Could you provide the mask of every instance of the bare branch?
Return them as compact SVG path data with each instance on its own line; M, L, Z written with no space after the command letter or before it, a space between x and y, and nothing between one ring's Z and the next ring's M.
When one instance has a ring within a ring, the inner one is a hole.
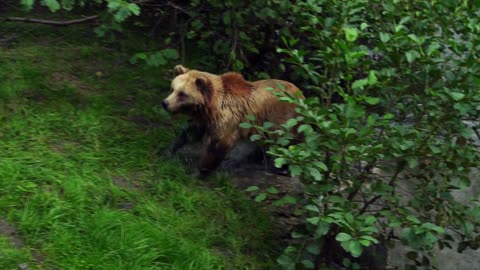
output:
M90 16L78 19L71 20L65 21L59 21L40 19L29 18L17 17L7 17L2 19L2 20L9 21L14 21L30 23L34 23L50 25L57 26L67 26L75 24L78 24L91 21L96 19L100 16L96 15L92 15L94 16Z
M394 174L391 178L388 184L389 185L393 187L394 187L395 182L397 179L401 171L403 171L405 165L401 163L399 164L397 164L397 168ZM361 210L360 209L360 213L364 213L368 208L368 207L379 199L383 197L383 195L377 195L365 203Z
M177 10L191 17L194 15L189 11L182 7L170 1L167 1L161 4L156 4L155 1L149 0L139 0L141 1L133 2L134 3L140 5L151 7L169 7L175 10ZM152 2L154 3L149 3Z

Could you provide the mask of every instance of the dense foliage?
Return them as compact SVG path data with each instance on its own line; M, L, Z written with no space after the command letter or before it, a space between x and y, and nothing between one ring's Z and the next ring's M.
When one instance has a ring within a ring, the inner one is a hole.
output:
M458 191L470 186L473 171L480 162L478 149L480 98L480 54L480 7L472 1L453 0L443 1L356 0L352 1L279 1L194 1L174 4L167 1L147 1L135 3L129 1L109 0L105 18L100 34L109 29L133 15L138 15L143 4L140 20L144 28L155 27L155 14L165 16L165 9L175 13L168 28L173 32L160 41L164 47L173 47L179 51L178 55L169 48L153 55L137 54L131 62L141 59L151 64L165 64L179 56L204 68L217 70L233 68L254 77L282 76L302 86L309 98L301 100L278 93L284 101L298 103L300 116L289 121L281 131L271 131L269 123L257 128L273 139L251 138L271 145L270 154L276 157L276 166L288 165L292 175L299 176L305 185L304 211L305 228L292 234L300 244L288 247L278 262L286 269L301 267L312 269L324 263L343 263L348 269L357 267L342 250L357 258L372 244L388 244L400 242L413 250L406 254L412 266L435 267L430 264L433 249L453 248L461 252L467 247L477 249L480 245L480 209L477 200L458 200ZM72 1L41 1L53 11L62 7L70 9ZM305 137L301 143L289 145L297 132ZM196 59L188 59L184 50L190 50ZM21 1L30 7L34 1Z
M268 140L273 144L270 153L276 157L277 166L288 164L292 175L300 176L306 186L306 230L293 236L305 239L303 245L289 247L279 261L287 269L296 268L298 258L307 259L300 262L307 268L314 268L309 256L321 254L336 260L332 242L333 238L354 257L359 257L364 249L379 242L392 243L399 239L413 250L408 255L412 266L432 267L429 259L433 248L456 248L460 253L467 246L476 250L480 245L480 209L477 200L459 202L453 193L470 185L472 171L480 163L478 147L472 139L478 135L480 97L479 86L480 28L478 18L480 8L463 1L417 1L410 3L403 1L323 1L299 1L292 10L295 15L297 34L287 38L279 52L285 56L285 62L295 65L295 73L309 83L314 95L306 100L298 100L293 97L280 97L286 101L298 104L300 116L287 122L284 131L272 132L262 127L263 132L281 134L277 140ZM304 142L289 147L292 127L305 136ZM331 103L333 93L338 93L344 102ZM452 239L460 239L455 245ZM345 267L351 263L346 259Z

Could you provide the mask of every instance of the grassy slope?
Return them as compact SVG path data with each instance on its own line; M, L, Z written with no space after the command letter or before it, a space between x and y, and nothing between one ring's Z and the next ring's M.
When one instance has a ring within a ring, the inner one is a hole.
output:
M268 218L221 179L216 180L215 188L209 188L199 181L191 179L186 175L183 166L158 154L173 138L172 120L157 106L165 93L159 89L168 89L168 82L162 79L164 72L126 64L129 55L105 48L87 39L83 42L70 41L65 37L59 41L43 43L36 39L18 44L8 49L0 48L0 215L16 226L25 242L25 248L17 250L11 247L4 237L0 236L0 269L16 269L18 264L27 261L32 269L264 269L270 268L272 263L265 250L271 250L269 236L270 226ZM31 249L43 255L44 261L32 260ZM47 35L50 28L45 27L42 34Z

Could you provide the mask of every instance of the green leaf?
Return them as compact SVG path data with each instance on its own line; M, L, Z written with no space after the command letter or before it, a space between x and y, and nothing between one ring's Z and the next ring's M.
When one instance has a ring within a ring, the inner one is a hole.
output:
M262 137L262 136L258 134L254 134L250 136L250 140L253 141L257 141L261 139Z
M274 164L276 168L280 168L284 165L287 164L287 160L284 158L276 158L274 162Z
M264 130L265 129L269 129L275 125L271 122L264 122L263 125Z
M131 64L135 64L139 61L136 61L140 58L138 58L134 56L130 58L129 61Z
M438 51L438 50L441 46L437 43L433 43L429 45L427 49L427 55L430 56L437 51Z
M379 231L375 228L376 227L371 226L367 227L363 227L358 230L361 232L366 232L375 233Z
M368 126L372 126L376 123L377 117L374 115L369 115L367 119L367 122Z
M266 193L261 193L257 195L254 200L257 202L261 202L265 200L267 196Z
M406 220L410 221L416 224L420 224L421 223L419 219L417 217L410 215L406 217Z
M116 22L122 22L126 20L130 14L130 11L126 8L119 8L116 13L115 12L114 18Z
M445 232L444 228L438 226L434 224L428 222L423 224L422 225L421 227L431 230L432 230L441 234L445 233Z
M245 129L252 128L252 125L249 123L247 123L243 122L245 123L240 123L239 127L240 125L240 127Z
M408 166L411 170L412 169L417 167L419 163L418 164L418 159L415 157L407 157L406 160L408 164Z
M278 206L290 204L296 204L297 202L296 198L293 197L289 195L287 195L282 198L283 199L277 200L273 203L276 206Z
M314 263L310 260L302 260L301 262L303 265L305 269L315 269L315 267Z
M373 86L371 85L375 85L378 81L378 80L376 76L376 72L372 70L372 71L369 72L368 81L368 85Z
M60 5L57 0L45 0L43 1L45 5L49 8L51 12L55 12L59 10L60 9Z
M138 53L133 56L139 59L146 60L148 57L146 53Z
M20 1L21 5L23 5L27 10L31 10L33 6L34 2L34 0L22 0Z
M247 120L251 121L255 121L255 116L251 115L248 115L246 116Z
M302 238L306 235L297 232L295 231L291 233L292 238L297 239Z
M121 2L119 1L108 1L108 5L107 6L109 10L115 10L121 7Z
M147 65L153 66L156 67L164 65L167 63L167 60L166 60L161 52L158 52L150 55L149 56L146 61Z
M449 93L453 100L458 101L464 98L465 96L465 94L457 92L449 92Z
M271 194L278 194L279 192L279 190L275 187L269 187L266 191Z
M356 40L358 36L358 30L354 28L349 28L347 27L343 29L345 34L345 37L347 41L352 42Z
M471 222L465 221L464 222L464 226L465 234L468 235L472 234L473 230L474 232L475 227Z
M368 216L365 220L365 224L369 225L373 225L376 221L376 218L373 216Z
M297 165L290 165L289 168L290 172L292 176L299 176L301 173L303 171L301 167Z
M259 187L257 186L250 186L246 189L244 190L248 192L258 191L259 189Z
M314 225L318 225L319 221L320 221L320 217L310 217L312 218L307 218L307 221L312 224Z
M370 242L377 243L375 244L379 243L379 241L371 236L367 235L363 235L365 236L362 236L359 238L370 241Z
M276 83L275 81L275 83L280 90L285 91L285 85L284 84L277 81Z
M319 210L318 206L310 204L311 205L307 205L305 208L308 210L315 212L317 212L317 213L321 211Z
M301 133L309 134L313 132L313 127L312 129L311 125L307 124L305 124L301 125L298 129L298 132Z
M338 234L337 233L336 240L339 242L344 242L348 241L352 239L352 237L348 234L342 232Z
M225 25L230 25L231 23L231 15L230 17L231 12L228 10L224 12L223 15L223 21Z
M409 34L408 37L415 42L415 43L420 44L420 41L418 37L414 34Z
M327 200L332 203L341 203L345 202L345 199L343 197L334 195L332 195L328 197Z
M296 119L292 118L293 119L289 119L284 126L288 129L289 129L295 126L298 122Z
M385 120L390 120L394 118L394 115L390 113L388 113L384 115L383 118Z
M371 105L375 105L379 103L380 102L380 98L374 97L366 97L364 98L365 102L366 102Z
M173 59L174 60L179 58L179 55L177 50L172 48L169 48L162 50L162 52L165 57L165 58L169 59Z
M244 64L241 60L237 59L235 59L233 63L233 66L234 70L240 71L243 70L245 65Z
M269 87L266 87L263 89L267 91L271 91L276 90L272 87L268 86Z
M371 242L367 240L362 239L358 241L361 245L367 247L371 245Z
M283 268L281 269L288 270L295 270L295 261L290 257L286 254L282 254L277 260L277 263Z
M362 79L354 81L352 85L352 89L363 89L365 85L369 84L368 83L368 79L366 78L364 79Z
M321 173L315 168L310 168L309 170L310 174L313 178L314 180L318 181L322 180L323 177Z
M322 171L326 172L324 171L328 171L328 168L325 163L324 163L320 161L316 161L311 164L315 165L318 169L319 167Z
M357 258L362 254L363 250L363 248L361 244L357 241L351 241L348 247L349 251L353 257Z
M330 228L330 224L326 222L322 221L320 221L315 231L315 238L320 238L327 234L329 232Z
M387 33L380 33L380 38L383 43L385 43L389 41L390 39L390 35Z
M129 9L131 13L137 16L140 14L140 8L137 4L131 3L129 4L128 4L127 8Z
M318 245L314 244L311 244L307 246L306 249L309 253L315 255L319 255L320 253L320 249Z
M418 52L414 50L411 50L407 52L406 51L405 55L407 59L408 63L411 63L415 61L415 59L419 58L420 56Z
M441 149L436 146L432 145L427 146L429 147L432 152L432 153L437 154L441 153L442 151Z

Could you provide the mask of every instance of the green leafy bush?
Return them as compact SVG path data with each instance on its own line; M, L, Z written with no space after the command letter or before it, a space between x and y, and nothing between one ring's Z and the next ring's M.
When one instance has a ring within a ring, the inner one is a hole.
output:
M292 237L302 239L301 244L288 247L278 262L286 269L295 269L301 265L307 269L315 269L324 262L343 262L333 242L355 258L360 256L367 247L380 242L388 244L400 241L414 250L409 254L410 267L429 266L433 248L457 248L459 252L468 247L476 249L480 246L480 208L477 199L461 202L456 199L454 193L470 185L472 171L480 164L479 148L474 141L476 133L478 145L480 100L480 54L480 7L468 1L308 1L298 1L292 8L296 33L283 38L284 44L277 50L284 55L284 62L293 68L295 77L309 83L307 89L313 96L303 100L277 93L283 101L297 103L299 116L285 124L283 130L271 131L264 127L256 127L266 134L276 133L277 139L265 139L264 143L271 144L270 154L276 157L275 163L277 167L288 164L291 175L300 177L305 186L305 231L293 233ZM305 138L301 143L291 145L295 132L302 134ZM358 264L343 260L346 268L359 268ZM337 94L342 102L332 102Z
M291 36L292 17L289 12L294 5L291 1L276 0L260 1L237 1L233 0L221 1L197 1L190 2L189 8L191 11L187 20L186 37L190 42L195 42L199 49L206 53L203 63L208 66L214 64L213 67L217 69L241 71L248 74L256 74L256 77L268 77L265 71L277 74L285 71L277 67L284 67L275 53L275 47L281 40L281 36Z
M122 0L43 0L39 1L33 0L21 0L20 2L27 10L31 10L37 3L43 6L48 7L51 12L55 12L61 10L61 9L69 11L76 7L84 7L88 5L96 5L99 7L101 7L103 3L107 3L107 9L113 16L116 22L123 22L129 17L133 15L140 15L140 6L132 1Z

